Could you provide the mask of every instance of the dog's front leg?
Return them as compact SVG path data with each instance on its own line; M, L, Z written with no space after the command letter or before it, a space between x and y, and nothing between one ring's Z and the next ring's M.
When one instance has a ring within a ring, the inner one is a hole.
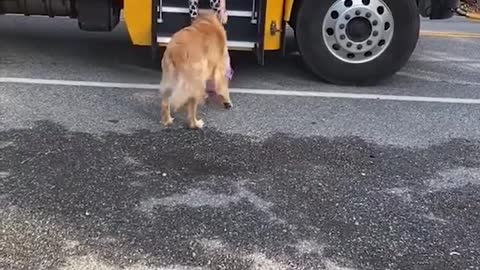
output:
M189 123L189 128L194 129L199 129L203 128L204 124L203 120L199 119L197 119L197 112L198 104L196 100L192 98L188 101L187 108L187 116Z

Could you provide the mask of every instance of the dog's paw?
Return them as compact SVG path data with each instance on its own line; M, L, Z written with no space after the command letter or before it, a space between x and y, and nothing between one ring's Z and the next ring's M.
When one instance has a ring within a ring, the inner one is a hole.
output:
M204 127L204 123L203 120L200 119L195 122L196 123L190 124L190 128L193 129L202 129Z
M204 121L200 119L198 120L197 120L195 124L195 128L200 129L202 129L204 126Z
M173 124L174 118L170 116L168 117L166 117L162 118L161 123L165 126L169 126Z

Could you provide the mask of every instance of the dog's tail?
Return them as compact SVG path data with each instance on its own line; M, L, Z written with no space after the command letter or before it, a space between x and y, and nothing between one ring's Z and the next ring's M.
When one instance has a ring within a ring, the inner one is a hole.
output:
M186 82L184 78L181 76L179 76L176 82L176 85L172 87L169 98L169 102L173 110L176 111L188 102L191 97L192 99L190 88L190 83Z
M169 54L162 59L162 78L160 84L160 94L162 99L167 99L171 106L174 111L175 111L182 106L188 101L188 94L185 88L189 86L188 85L180 74L182 74L175 62L175 59Z
M175 66L168 55L165 55L162 59L161 63L162 73L160 85L159 90L160 90L160 94L162 98L170 98L171 95L173 90L174 90L177 78Z
M182 73L179 73L174 85L165 87L165 92L168 96L169 102L173 110L176 111L183 106L187 104L187 102L192 101L198 104L203 104L205 98L207 94L205 93L206 82L192 76L186 76Z
M163 98L168 98L170 104L173 110L177 110L184 105L191 99L194 99L197 103L204 99L206 83L207 82L201 78L206 77L204 73L206 64L204 61L193 63L189 60L189 55L187 51L173 50L165 54L162 60L162 80L160 84L160 91ZM188 67L184 63L189 63Z

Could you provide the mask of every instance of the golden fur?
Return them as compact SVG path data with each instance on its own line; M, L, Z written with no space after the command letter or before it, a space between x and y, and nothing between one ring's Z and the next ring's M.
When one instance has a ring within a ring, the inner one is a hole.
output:
M161 103L161 122L166 126L172 124L174 119L171 115L171 110L175 111L185 106L187 110L188 127L193 128L202 128L204 124L202 120L197 119L197 107L205 102L206 96L206 84L207 80L213 80L218 95L227 109L232 107L229 92L228 78L225 76L227 67L225 60L228 56L227 38L225 30L215 12L206 12L199 15L190 26L184 28L175 33L167 46L162 59L162 77L160 85Z

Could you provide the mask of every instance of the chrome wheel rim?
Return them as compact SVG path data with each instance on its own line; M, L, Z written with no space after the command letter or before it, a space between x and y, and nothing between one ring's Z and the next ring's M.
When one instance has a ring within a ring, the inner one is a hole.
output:
M348 63L365 63L373 60L382 54L389 45L393 37L394 29L394 20L390 8L381 0L338 0L329 8L323 22L323 37L328 50L336 57L342 61Z

